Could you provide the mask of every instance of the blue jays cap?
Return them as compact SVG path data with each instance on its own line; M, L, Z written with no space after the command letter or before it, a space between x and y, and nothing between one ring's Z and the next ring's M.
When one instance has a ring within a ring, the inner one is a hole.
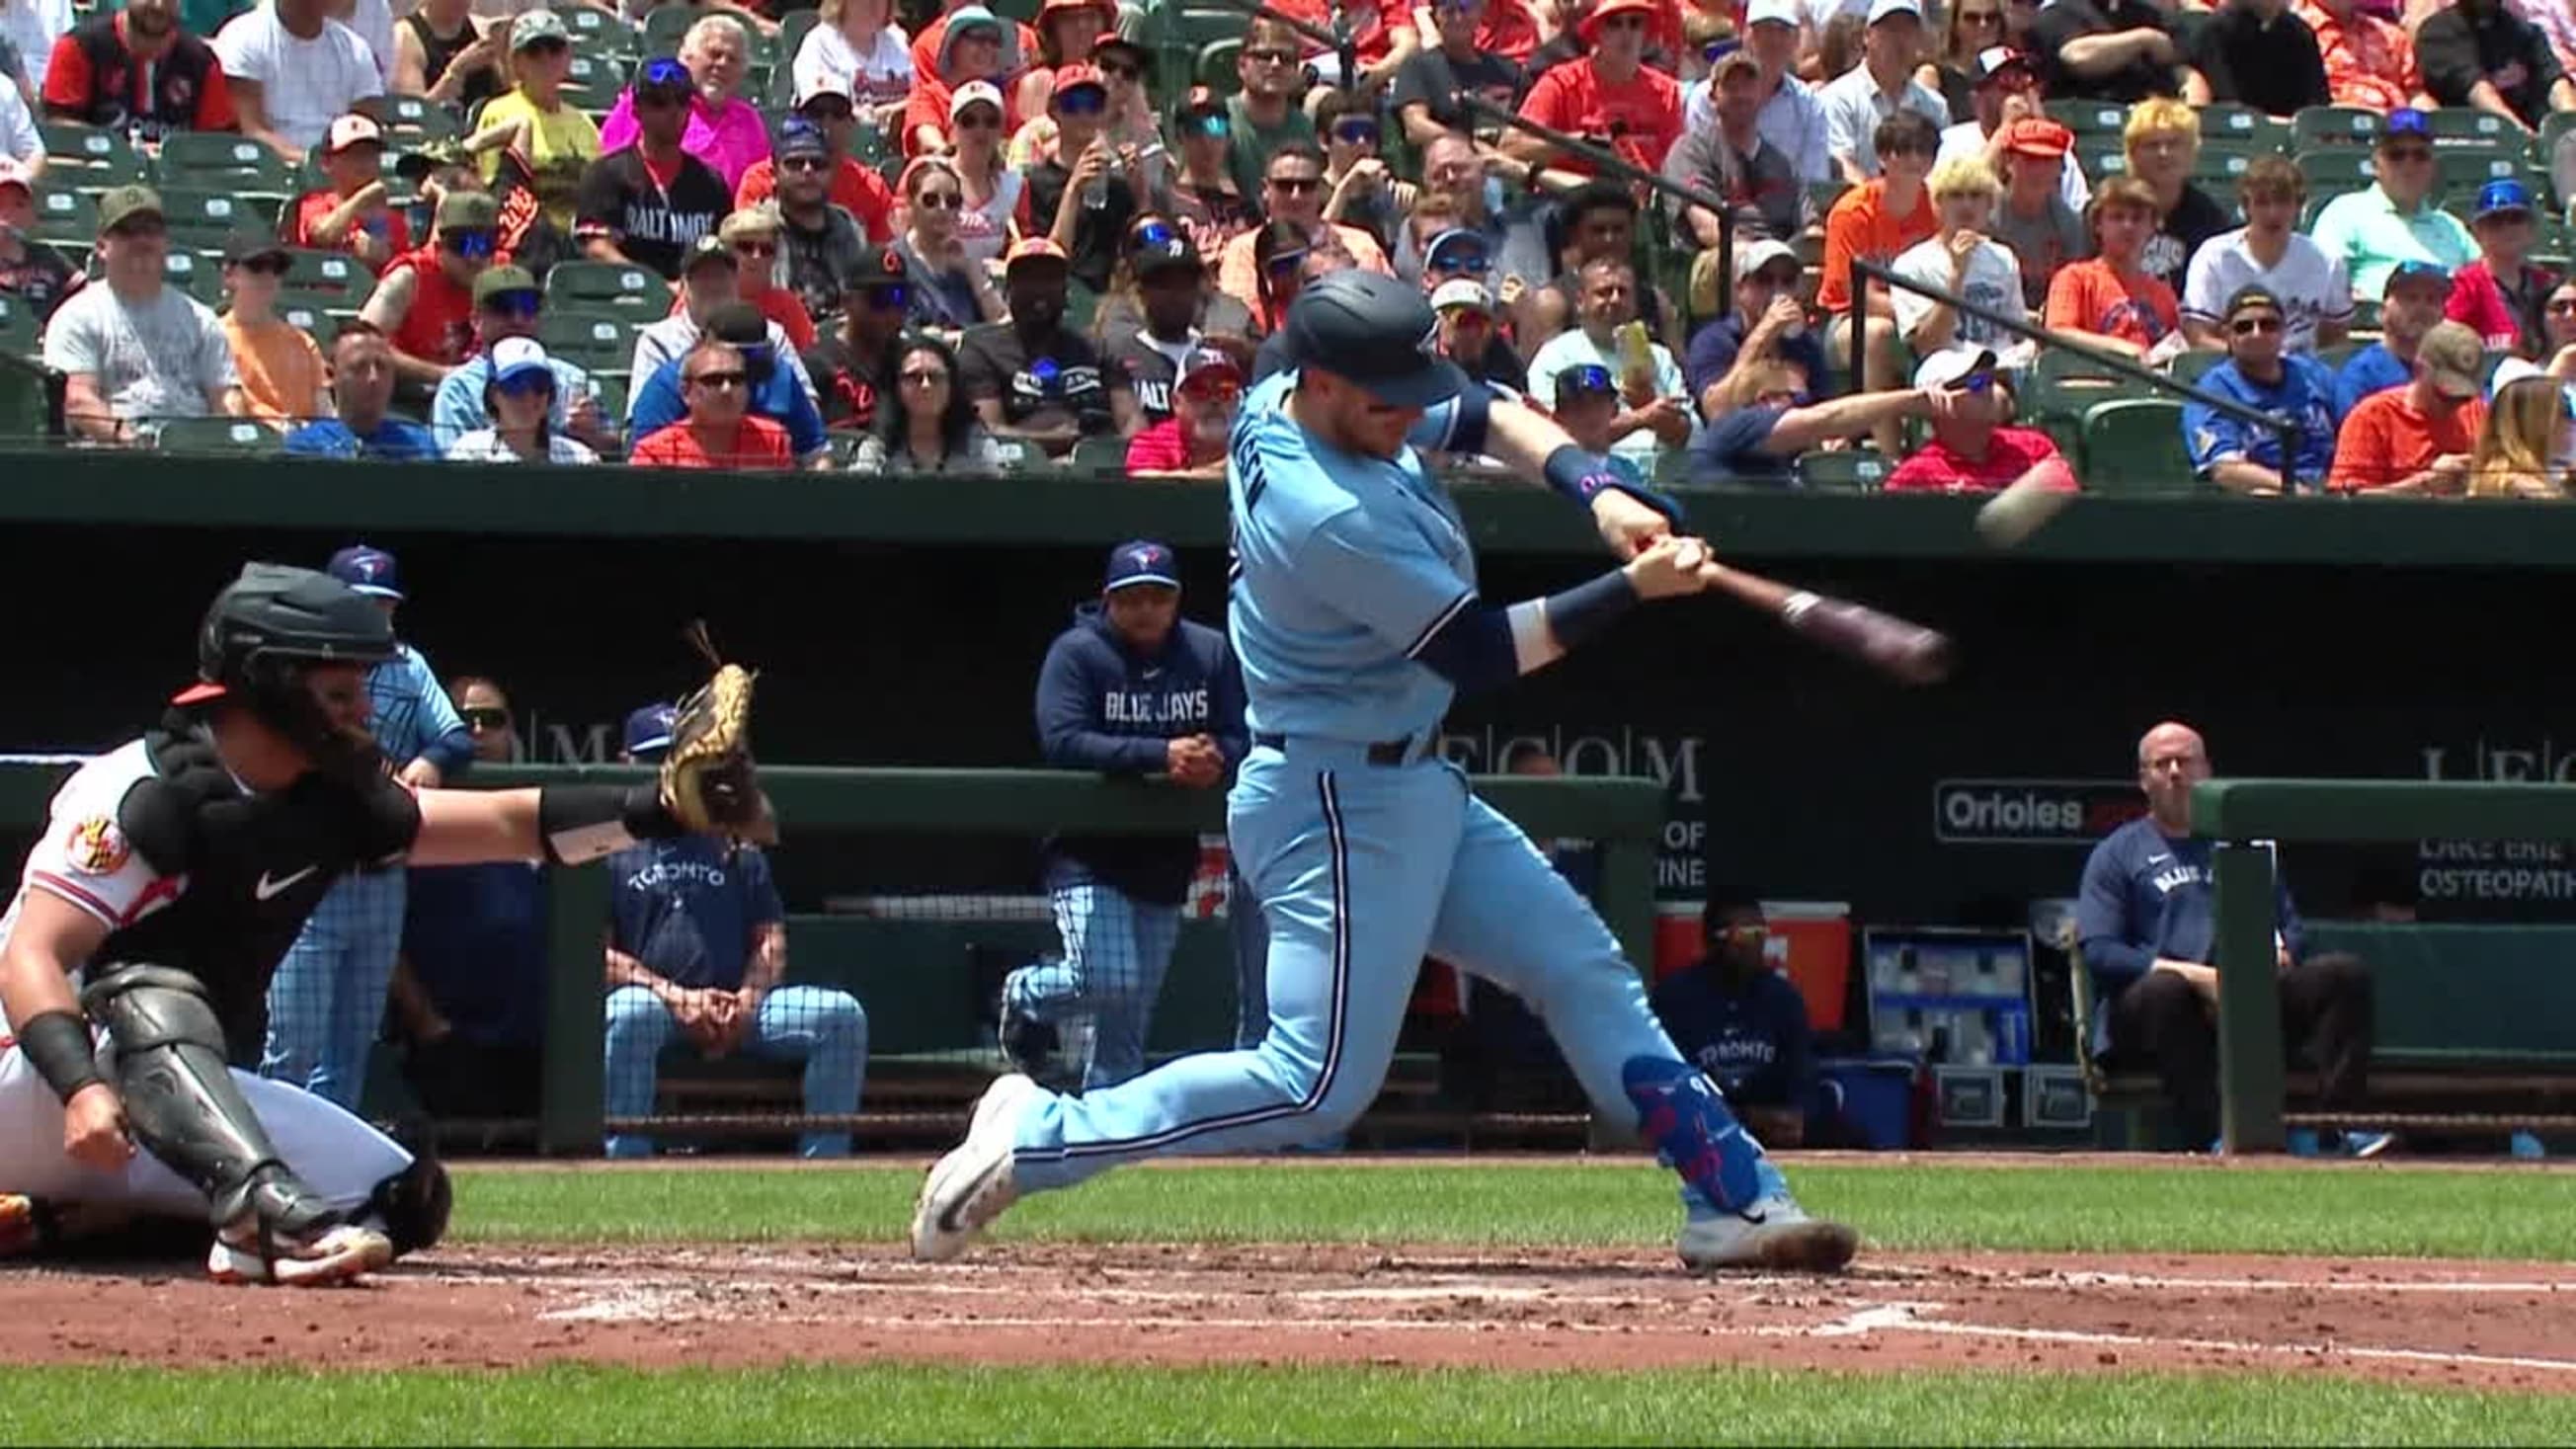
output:
M1417 289L1376 273L1345 269L1306 284L1291 305L1281 333L1288 357L1300 366L1330 373L1363 389L1382 407L1425 409L1457 395L1466 386L1465 374L1435 352L1439 322L1426 297Z
M2429 117L2423 110L2407 107L2390 112L2382 137L2382 142L2401 136L2415 136L2431 140L2434 134Z
M1463 228L1450 228L1433 237L1424 252L1425 269L1479 273L1485 272L1489 265L1489 252L1485 238L1477 232Z
M624 727L624 750L639 759L668 749L672 743L676 720L676 708L668 702L657 702L637 708L627 716Z
M389 552L361 544L341 549L332 556L327 567L328 574L358 594L400 601L405 597L399 584L396 560Z
M2436 285L2446 295L2453 287L2453 277L2449 270L2435 263L2419 259L2411 259L2400 263L2391 269L2384 284L2383 295L2393 294L2403 282L2420 281Z
M1135 585L1149 584L1175 588L1180 587L1175 557L1169 546L1152 540L1135 540L1119 545L1111 551L1106 569L1104 593Z
M2514 213L2529 214L2533 209L2531 194L2522 181L2511 178L2498 178L2487 181L2479 190L2474 215L2476 220L2483 220L2491 216Z

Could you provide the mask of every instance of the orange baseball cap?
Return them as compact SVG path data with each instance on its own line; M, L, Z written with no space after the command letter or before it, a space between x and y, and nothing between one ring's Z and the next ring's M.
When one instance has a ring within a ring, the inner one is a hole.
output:
M1069 263L1068 253L1048 237L1030 237L1022 240L1011 247L1006 257L1005 273L1030 260L1051 260L1060 264Z
M1602 0L1579 24L1580 35L1587 44L1597 44L1597 35L1602 24L1614 14L1639 13L1649 17L1651 31L1656 20L1663 15L1663 7L1654 0Z
M2013 121L2004 130L2004 149L2009 152L2047 159L2062 158L2068 153L2074 142L2073 131L2058 122L2043 118L2024 117Z

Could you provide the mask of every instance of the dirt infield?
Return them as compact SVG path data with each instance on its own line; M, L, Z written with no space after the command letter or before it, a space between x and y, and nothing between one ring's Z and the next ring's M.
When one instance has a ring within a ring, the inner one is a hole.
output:
M1632 1368L1730 1363L1782 1368L2313 1371L2406 1382L2576 1392L2576 1265L2184 1256L1874 1255L1838 1278L1688 1277L1662 1252L1559 1250L1531 1255L1342 1245L986 1247L960 1265L915 1266L891 1246L501 1250L468 1245L427 1254L362 1289L302 1293L219 1287L190 1272L57 1268L0 1272L0 1362L118 1361L180 1366L287 1364L341 1368L505 1367L566 1358L650 1367L887 1359L996 1362L1341 1362L1517 1368Z

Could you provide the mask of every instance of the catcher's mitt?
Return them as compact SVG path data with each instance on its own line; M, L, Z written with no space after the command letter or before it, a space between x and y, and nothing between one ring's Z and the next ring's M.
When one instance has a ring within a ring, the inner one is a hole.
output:
M674 819L693 832L751 836L768 834L770 807L757 783L749 739L750 712L755 674L738 665L721 663L700 624L693 629L693 640L717 668L710 682L677 703L671 744L661 766L659 788L662 803Z

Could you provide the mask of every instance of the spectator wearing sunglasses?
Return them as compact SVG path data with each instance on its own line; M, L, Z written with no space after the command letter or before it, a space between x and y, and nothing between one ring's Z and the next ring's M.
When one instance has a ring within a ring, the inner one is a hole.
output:
M2477 256L2475 241L2465 224L2437 205L2439 182L2431 121L2425 112L2407 107L2392 113L2374 148L2375 181L2371 188L2334 197L2319 214L2311 236L2328 257L2342 262L2357 298L2379 295L2400 262L2424 262L2446 273L2457 273Z
M230 303L222 322L248 415L283 431L293 422L330 415L324 361L310 334L275 314L275 306L290 261L286 248L265 230L243 230L228 238L223 252L222 279Z
M949 157L921 157L908 164L901 178L909 224L894 245L906 264L910 317L915 325L953 338L972 325L1003 320L1008 307L974 248L961 232L965 192L959 168Z
M1229 437L1243 391L1243 372L1231 356L1214 348L1201 348L1189 353L1167 390L1168 413L1130 438L1125 462L1128 475L1223 479L1227 466Z
M1471 277L1455 277L1431 289L1428 299L1440 323L1438 350L1472 380L1517 394L1528 391L1528 374L1520 358L1504 334L1504 310L1484 283Z
M1282 147L1293 144L1315 147L1318 134L1311 115L1296 103L1306 81L1302 65L1303 36L1275 19L1254 18L1248 21L1236 63L1242 90L1226 102L1231 167L1239 192L1249 197L1260 197L1268 208L1265 185L1272 159Z
M807 335L799 340L793 327L788 330L800 349L812 345L811 328L836 316L842 301L842 278L858 266L871 247L857 219L828 199L829 173L834 157L818 128L793 118L781 128L777 149L779 177L771 239L781 250L775 261L775 274L809 319ZM770 216L765 208L734 215Z
M1802 452L1877 431L1895 431L1906 418L1930 417L1936 421L1959 406L1962 394L1956 390L1913 387L1866 392L1813 402L1810 375L1798 362L1777 359L1755 363L1746 387L1752 401L1713 420L1690 444L1692 480L1702 484L1750 483L1788 485L1794 481L1794 463Z
M1405 135L1418 149L1454 132L1468 132L1494 124L1483 116L1470 114L1456 99L1462 92L1501 107L1516 107L1529 82L1518 62L1482 44L1479 37L1493 10L1492 0L1435 0L1432 9L1438 44L1418 51L1400 68L1390 93L1390 102Z
M686 417L691 401L686 384L686 362L701 340L711 337L737 349L746 375L746 402L749 413L782 425L797 463L814 469L828 466L829 441L814 393L798 354L786 346L780 327L745 300L733 299L707 310L702 330L691 333L670 358L636 374L628 424L633 435L639 439Z
M2480 186L2471 228L2480 250L2479 259L2458 272L2445 315L2469 325L2491 350L2514 353L2527 359L2541 357L2546 339L2544 303L2559 281L2557 274L2527 261L2538 236L2533 199L2528 187L2518 179L2501 176Z
M1026 169L1029 218L1022 231L1046 236L1069 258L1070 276L1096 295L1107 290L1117 259L1118 243L1130 220L1148 203L1140 196L1136 153L1117 144L1104 130L1108 98L1106 83L1088 62L1065 65L1055 72L1048 114L1057 127L1056 153L1071 160L1048 158Z
M874 433L863 442L852 464L853 472L922 474L998 472L1004 463L1001 447L982 423L960 380L959 359L944 341L925 332L906 335L897 345L896 389L882 400Z
M826 178L828 203L849 213L871 245L891 241L894 192L878 169L852 158L851 143L858 126L858 107L849 93L826 84L822 89L801 93L794 116L781 127L781 153L754 164L744 175L734 194L736 210L755 207L779 193L778 174L785 165L783 146L790 132L803 125L811 128L825 150L821 174Z
M538 339L543 296L531 272L514 265L493 267L476 279L474 291L475 352L441 381L429 415L439 448L447 449L466 433L494 424L484 400L491 377L491 353L505 338ZM600 451L614 446L617 434L600 411L597 382L578 364L549 354L544 359L555 380L550 425Z
M1994 492L2028 479L2053 491L2076 492L2078 480L2050 437L2040 430L2010 426L2015 400L2008 374L2000 370L1994 350L1982 348L1952 348L1926 357L1914 376L1917 389L1952 393L1954 403L1931 422L1931 438L1902 461L1883 484L1886 491Z
M844 300L839 326L804 355L804 366L816 385L818 402L828 431L866 433L873 429L883 400L895 389L896 347L908 318L912 282L904 255L894 247L875 248L843 278Z
M632 119L631 144L610 150L585 171L577 201L574 237L588 259L646 267L669 280L679 280L683 257L694 243L710 235L733 206L733 188L712 166L684 148L683 141L697 93L689 67L674 59L649 61L623 101Z
M334 415L306 423L286 437L283 450L290 455L347 459L438 460L446 451L428 428L389 413L395 381L389 348L381 332L354 318L338 331L330 352L330 384Z
M991 83L978 81L959 86L951 99L954 151L939 160L960 185L960 202L953 209L953 234L964 257L975 264L980 277L1001 261L1009 243L1024 233L1026 175L1008 162L1004 138L1008 120L1000 91Z
M454 366L469 356L473 340L473 288L476 279L492 264L497 244L498 206L489 195L457 192L440 201L428 243L389 264L359 315L388 334L403 390L426 397Z
M1354 108L1337 93L1319 104L1316 117L1324 135L1328 200L1323 213L1328 220L1364 229L1383 249L1391 245L1399 218L1413 209L1419 193L1413 183L1397 180L1380 154L1382 131L1376 113Z
M733 275L734 294L757 309L784 334L789 346L800 351L815 342L819 331L798 294L780 282L783 275L778 217L768 208L752 208L731 212L718 227L717 239L732 252L736 263ZM694 278L685 274L672 312L684 311Z
M1053 92L1062 84L1056 72L1077 63L1097 69L1095 49L1102 39L1115 34L1119 17L1113 0L1042 0L1032 24L1038 36L1037 52L1016 78L1014 96L1019 114L1032 118L1050 115ZM1026 165L1051 151L1045 147L1013 157L1016 163Z
M1149 424L1169 420L1175 410L1173 395L1185 363L1203 348L1200 320L1207 303L1207 272L1203 261L1186 236L1166 222L1149 222L1130 253L1128 270L1133 279L1137 310L1134 324L1104 331L1107 366L1125 377L1140 416Z
M335 119L315 161L327 184L300 196L288 208L282 237L289 247L345 251L379 274L397 257L413 249L409 219L390 206L381 167L385 144L380 126L368 116L353 114Z
M551 422L556 396L555 376L543 347L531 339L514 337L501 340L492 350L483 403L491 425L462 435L447 450L448 461L500 463L535 462L574 466L597 463L597 455L585 445L555 429Z
M941 13L914 31L909 48L916 80L941 76L949 31L959 16L971 10L990 10L979 0L942 0ZM1038 54L1039 40L1034 27L1023 21L1012 21L1003 39L1005 72L1017 72L1029 57Z
M2290 460L2290 485L2295 491L2314 491L2325 483L2333 457L2340 418L2334 408L2334 375L2310 354L2285 352L2286 312L2277 298L2264 288L2248 286L2230 298L2224 313L2230 358L2201 375L2200 390L2264 413L2288 418L2299 425L2298 451ZM2180 425L2197 475L2236 494L2276 495L2282 491L2283 441L2277 429L2248 424L2198 402L2186 402Z
M1575 27L1590 53L1539 74L1521 105L1521 116L1617 152L1641 169L1657 171L1682 130L1681 90L1672 76L1643 63L1649 32L1659 13L1655 0L1602 0ZM1549 141L1516 129L1503 138L1500 148L1513 158L1589 176L1595 169L1580 156L1564 155Z
M786 430L777 423L749 412L750 371L742 352L731 344L711 336L702 337L679 362L679 385L686 416L641 436L628 459L634 466L670 469L752 471L789 469L793 464Z
M1550 414L1577 447L1603 457L1630 484L1643 487L1651 476L1652 456L1641 461L1634 448L1623 449L1620 445L1638 434L1621 399L1618 383L1610 368L1588 361L1561 367L1552 374L1542 374Z
M1227 244L1261 224L1260 212L1238 187L1230 166L1231 124L1225 103L1205 86L1193 88L1175 111L1173 128L1179 144L1180 166L1172 181L1170 202L1174 219L1186 229L1202 256L1221 256Z
M1362 229L1325 221L1325 163L1321 152L1310 143L1290 142L1271 155L1264 183L1264 206L1273 224L1286 223L1311 247L1330 234L1337 250L1347 254L1358 267L1390 276L1393 272L1376 240ZM1254 258L1258 233L1247 233L1230 242L1220 261L1219 281L1221 288L1244 304L1265 331L1275 329L1276 319L1265 293L1265 276ZM1270 266L1282 266L1286 252L1275 250Z
M685 99L679 114L679 148L705 162L719 177L728 197L751 166L771 153L767 128L757 109L738 94L749 68L748 29L735 15L705 13L686 31L679 46L676 65L685 82ZM602 148L613 152L637 141L644 121L640 113L642 83L622 95L600 128ZM658 61L647 64L644 80L667 86L669 74Z

